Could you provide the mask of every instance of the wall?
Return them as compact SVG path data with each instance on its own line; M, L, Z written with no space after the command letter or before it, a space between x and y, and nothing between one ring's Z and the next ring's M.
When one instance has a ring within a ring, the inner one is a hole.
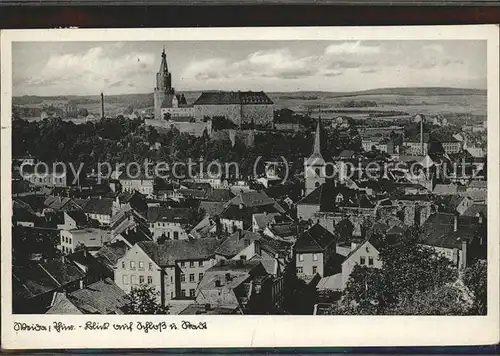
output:
M162 119L161 110L161 105L164 99L165 99L165 95L164 91L156 89L155 88L154 95L154 116L156 120L158 120Z
M161 303L162 275L160 268L137 245L135 245L127 252L125 256L118 260L115 269L115 276L114 281L125 293L129 293L133 287L140 287L140 276L144 276L144 280L143 284L148 284L148 277L152 278L151 283L159 293L157 299ZM135 283L131 284L131 276L135 276ZM133 269L130 264L131 261L135 262L135 266ZM139 269L139 262L143 261L143 267ZM164 282L169 282L167 273L167 280ZM152 265L150 269L150 264Z
M205 129L210 137L212 134L212 123L210 120L206 122L179 122L172 120L168 121L164 120L154 120L146 119L144 124L155 127L160 130L169 130L174 127L178 129L182 133L187 133L187 134L199 137L203 135Z
M167 222L157 222L149 224L150 230L153 235L154 242L164 233L167 238L174 240L184 240L188 239L188 235L185 229L181 225L177 223ZM174 238L174 233L177 232L178 234L177 238Z
M320 205L313 205L297 204L297 215L299 219L307 220L312 219L313 221L316 219L315 214L320 212Z
M206 270L211 267L215 264L215 259L210 259L206 260L190 260L177 262L177 267L179 271L179 277L182 272L185 278L184 283L180 278L180 287L177 295L181 298L183 289L185 292L185 296L195 298L196 294L195 292L191 297L190 294L190 290L196 292L199 282L201 281ZM190 280L190 275L194 275L194 280L192 283ZM200 261L202 264L200 267Z
M297 252L295 259L296 259L297 275L299 278L306 277L310 277L314 276L313 271L313 266L317 267L316 273L318 273L322 278L324 274L324 257L323 253L319 252L315 253L301 253ZM301 266L303 270L302 273L299 273L298 270ZM300 261L300 256L303 256L303 261ZM318 260L313 260L314 256L315 255Z
M211 118L215 116L223 116L230 120L237 125L240 126L241 122L242 112L241 105L237 104L219 105L205 105L194 105L194 116L196 119L196 121L202 122L206 116Z
M161 108L161 114L160 119L163 119L165 114L168 113L173 117L178 117L182 116L187 117L194 117L195 113L193 107L173 107L169 108Z
M243 142L247 147L253 147L255 143L255 130L243 130L227 129L225 130L212 131L211 136L212 140L225 140L229 139L234 146L236 140Z
M273 104L246 104L242 106L242 123L253 123L258 126L264 126L271 127L273 121L274 113Z

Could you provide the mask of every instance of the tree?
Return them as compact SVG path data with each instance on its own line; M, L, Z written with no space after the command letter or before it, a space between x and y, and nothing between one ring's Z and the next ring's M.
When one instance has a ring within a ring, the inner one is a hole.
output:
M487 264L485 260L477 260L475 264L467 268L464 274L464 282L474 296L472 307L470 313L476 315L487 315Z
M159 293L154 286L142 285L137 288L133 288L127 295L128 302L123 310L127 314L145 314L149 315L154 314L168 314L169 306L162 306L158 301Z
M435 253L433 249L419 245L418 232L415 228L405 236L396 238L379 237L380 241L379 256L382 262L382 268L378 269L356 266L353 270L348 281L343 299L340 306L333 312L359 314L393 314L397 313L406 314L423 314L428 313L444 315L452 311L462 314L464 310L459 305L453 304L453 295L460 294L449 286L458 281L458 273L449 260ZM446 295L448 303L437 309L422 308L422 305L431 305L433 300L437 300ZM430 299L423 300L423 295ZM458 298L455 302L461 304Z

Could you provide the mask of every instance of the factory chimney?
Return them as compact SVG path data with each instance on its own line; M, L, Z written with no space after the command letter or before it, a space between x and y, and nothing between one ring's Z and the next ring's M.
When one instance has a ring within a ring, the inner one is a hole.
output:
M104 106L104 96L102 92L101 93L101 118L103 119L105 117Z
M421 116L420 123L420 141L421 155L425 155L424 150L423 132L423 126L424 118L425 117Z

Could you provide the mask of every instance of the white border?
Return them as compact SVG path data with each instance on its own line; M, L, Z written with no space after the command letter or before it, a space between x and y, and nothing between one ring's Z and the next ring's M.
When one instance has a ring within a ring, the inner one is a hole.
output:
M498 343L500 334L499 317L499 153L499 27L492 25L472 26L350 27L270 28L194 28L172 29L91 29L9 30L1 32L1 177L2 247L1 251L2 277L2 346L9 349L56 348L117 348L202 347L262 347L395 346L482 345ZM12 62L11 43L17 41L121 41L282 40L482 40L487 40L488 56L488 197L488 316L463 317L355 316L235 316L84 316L11 315L11 271L11 114ZM88 320L114 323L142 320L177 322L184 320L207 321L208 331L178 331L156 332L92 332L79 330L72 332L13 332L13 321L33 323L58 321L83 325Z

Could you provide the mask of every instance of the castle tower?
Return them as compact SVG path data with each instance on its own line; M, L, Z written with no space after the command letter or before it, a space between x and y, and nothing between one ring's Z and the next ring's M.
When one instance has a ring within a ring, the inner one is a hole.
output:
M160 66L160 70L156 74L156 86L154 90L154 113L157 120L161 119L161 106L166 96L170 94L174 94L174 90L172 87L172 83L171 74L168 69L165 49L163 49L161 62Z
M305 195L308 195L318 187L326 181L326 163L321 153L321 120L318 118L318 122L315 135L312 155L305 161Z

